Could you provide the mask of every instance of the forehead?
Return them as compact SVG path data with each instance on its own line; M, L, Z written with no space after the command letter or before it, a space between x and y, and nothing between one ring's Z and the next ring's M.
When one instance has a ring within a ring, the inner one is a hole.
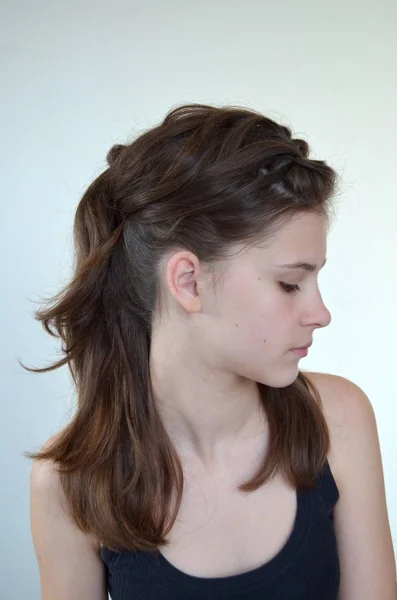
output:
M327 239L327 218L323 215L311 212L296 214L280 223L270 236L265 237L263 241L246 249L241 256L241 261L251 260L258 261L262 264L267 264L274 266L284 263L306 262L312 264L319 264L320 268L325 260Z
M270 254L282 252L289 253L289 252L302 254L313 252L317 253L323 251L326 245L327 231L327 225L326 216L312 212L310 213L301 213L293 216L285 223L280 226L264 246L268 250Z

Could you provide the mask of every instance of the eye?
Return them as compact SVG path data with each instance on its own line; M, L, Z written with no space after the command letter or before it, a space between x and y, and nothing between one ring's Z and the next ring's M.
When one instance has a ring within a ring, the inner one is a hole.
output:
M299 291L300 291L300 289L298 285L286 284L288 283L283 282L279 282L282 289L287 293L293 293Z

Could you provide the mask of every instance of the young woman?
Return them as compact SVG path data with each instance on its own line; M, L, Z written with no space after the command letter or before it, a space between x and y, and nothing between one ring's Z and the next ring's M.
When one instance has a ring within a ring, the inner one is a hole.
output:
M31 477L31 527L40 571L43 600L101 600L110 593L113 600L396 600L396 575L376 423L371 403L361 389L344 377L299 371L299 362L313 342L315 330L328 326L331 318L319 291L318 275L326 260L326 238L337 175L324 161L310 159L307 141L292 138L290 129L251 109L189 104L170 111L162 122L127 145L113 146L107 157L109 167L87 188L75 215L76 262L73 279L46 309L36 313L48 332L61 338L65 357L42 372L67 364L73 374L78 400L73 420L35 454Z

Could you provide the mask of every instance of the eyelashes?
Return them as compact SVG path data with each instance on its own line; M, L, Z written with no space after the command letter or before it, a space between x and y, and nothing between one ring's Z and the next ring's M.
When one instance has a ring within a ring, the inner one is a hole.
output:
M288 284L284 282L279 282L281 287L285 292L290 294L300 291L299 285L296 285Z

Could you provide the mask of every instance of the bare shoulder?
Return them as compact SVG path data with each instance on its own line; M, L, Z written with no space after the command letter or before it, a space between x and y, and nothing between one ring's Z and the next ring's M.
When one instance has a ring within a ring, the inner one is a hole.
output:
M386 600L396 600L396 565L388 515L382 460L376 420L372 404L365 392L358 385L347 379L334 375L315 373L303 373L315 386L320 396L325 417L330 430L331 444L331 456L330 465L339 490L340 496L334 510L334 521L340 559L341 577L340 600L349 600L354 597L363 600L372 600L377 597Z
M81 600L104 600L107 596L103 565L100 558L100 547L94 538L86 534L79 529L70 514L60 481L60 476L55 464L49 460L35 460L32 465L30 479L30 518L32 538L40 573L41 593L42 600L65 600L71 597ZM54 439L50 438L42 448L48 447Z
M55 465L51 460L34 460L32 465L30 477L30 491L35 495L51 495L52 498L56 497L59 504L62 502L62 492L59 475ZM41 450L45 450L49 449L54 441L56 441L56 436L52 436L42 445Z
M61 483L59 471L53 461L40 459L33 461L30 476L30 489L31 509L33 509L31 516L34 517L39 513L36 509L38 504L42 511L45 506L45 511L46 517L50 520L60 519L64 522L72 522L67 503ZM41 450L48 450L56 440L56 436L51 436L42 446Z
M329 461L338 484L343 485L342 480L348 454L349 447L353 443L359 443L359 439L353 440L358 431L365 432L366 440L370 436L375 444L378 442L378 437L375 413L371 401L361 387L349 379L334 374L311 372L304 372L305 377L314 384L320 396L323 412L329 428L331 440L331 447ZM365 441L363 436L362 443Z
M325 413L330 417L332 422L341 424L353 416L355 417L357 413L369 416L373 416L374 413L372 405L368 397L362 389L354 382L344 377L332 374L313 372L304 372L305 376L314 383L320 394Z
M30 474L30 488L31 510L37 502L45 502L53 510L65 512L65 499L63 495L58 471L53 461L49 460L34 460L32 466ZM47 450L52 444L56 440L56 436L53 436L43 444L41 450Z
M68 527L70 531L81 532L74 523L68 505L61 483L59 471L53 461L47 460L35 460L33 462L30 474L30 486L31 516L34 522L35 517L40 518L46 518L49 523L53 522L62 523ZM84 537L86 545L91 546L94 551L100 550L100 543L93 537L85 535ZM48 449L56 440L56 436L52 436L43 444L42 449Z

